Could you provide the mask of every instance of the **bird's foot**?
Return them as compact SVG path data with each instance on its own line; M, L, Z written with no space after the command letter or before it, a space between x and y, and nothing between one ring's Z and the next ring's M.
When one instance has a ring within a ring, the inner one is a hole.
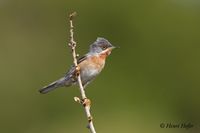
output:
M80 66L78 64L75 69L75 75L77 78L80 74Z

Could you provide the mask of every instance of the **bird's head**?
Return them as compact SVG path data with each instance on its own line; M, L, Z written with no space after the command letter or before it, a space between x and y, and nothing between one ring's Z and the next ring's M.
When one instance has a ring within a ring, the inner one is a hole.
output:
M107 56L111 54L111 51L115 48L109 41L104 38L98 37L94 43L90 45L90 52L92 53L99 54L103 54L107 55Z

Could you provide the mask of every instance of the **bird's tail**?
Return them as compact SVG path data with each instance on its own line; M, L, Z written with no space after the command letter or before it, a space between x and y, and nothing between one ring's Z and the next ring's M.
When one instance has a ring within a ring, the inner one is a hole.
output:
M53 90L59 87L61 87L65 85L65 82L66 78L64 77L60 79L54 82L53 82L47 86L44 87L39 90L40 93L44 94L48 93L48 92Z

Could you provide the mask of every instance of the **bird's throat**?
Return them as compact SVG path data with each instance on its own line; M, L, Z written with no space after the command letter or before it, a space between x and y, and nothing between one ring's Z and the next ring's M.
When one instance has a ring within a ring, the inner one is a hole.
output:
M111 54L111 50L106 50L101 53L99 54L101 55L99 55L101 59L107 59L105 58Z

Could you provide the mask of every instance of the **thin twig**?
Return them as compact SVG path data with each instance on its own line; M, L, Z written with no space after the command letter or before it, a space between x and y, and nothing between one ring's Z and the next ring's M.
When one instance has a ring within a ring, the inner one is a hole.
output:
M85 110L86 115L88 119L88 128L90 129L91 133L96 133L93 123L92 117L90 111L90 106L91 102L86 96L82 83L80 73L80 68L77 63L77 55L75 50L76 46L76 42L74 40L74 34L73 30L74 28L73 23L73 19L76 15L76 12L74 12L69 15L70 27L70 40L68 45L69 45L72 51L73 61L74 65L76 69L76 76L78 81L80 93L81 93L81 100L77 97L74 98L74 100L82 104Z

